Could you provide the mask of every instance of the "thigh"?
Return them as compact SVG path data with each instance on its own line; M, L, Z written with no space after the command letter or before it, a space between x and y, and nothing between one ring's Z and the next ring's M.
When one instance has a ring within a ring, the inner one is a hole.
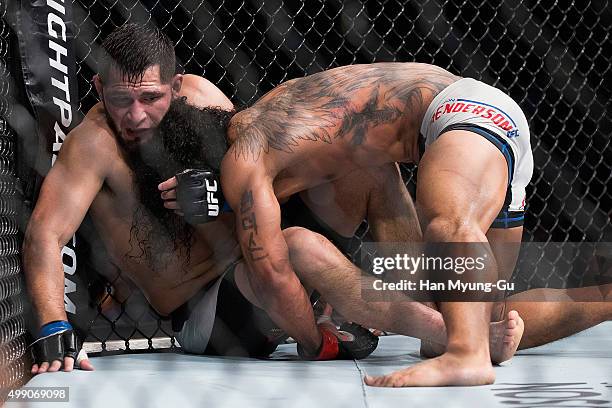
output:
M456 222L460 225L477 226L484 235L503 206L508 184L508 165L502 153L490 142L478 134L462 130L452 130L441 135L425 152L419 164L417 187L417 209L423 232L433 219L442 218Z
M270 342L270 338L276 326L265 312L247 299L239 288L235 280L236 269L226 274L220 284L216 308L215 319L205 354L220 355L253 356L268 356L276 347Z
M249 302L258 307L262 307L257 297L250 284L248 276L248 268L247 264L243 260L236 265L234 272L234 277L236 286L241 293Z

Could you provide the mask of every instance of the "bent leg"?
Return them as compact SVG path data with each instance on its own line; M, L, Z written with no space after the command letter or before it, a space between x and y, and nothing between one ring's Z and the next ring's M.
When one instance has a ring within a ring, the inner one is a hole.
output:
M315 215L342 236L351 236L364 219L368 219L376 238L394 242L420 238L420 231L412 201L403 183L398 168L394 163L375 168L356 171L343 178L301 193L302 198ZM433 341L444 343L446 338L443 322L439 313L409 300L401 309L395 304L379 302L375 305L362 301L360 289L360 270L349 262L332 244L322 238L327 246L324 251L301 252L304 263L291 261L304 287L318 290L345 318L370 327L376 327ZM243 295L254 305L261 307L255 292L248 279L245 265L239 265L236 269L236 283ZM296 248L306 249L293 229L282 231L293 254L297 253ZM400 315L400 309L402 315L417 315L418 319L396 319L387 317ZM321 261L316 268L312 262L313 258ZM329 272L337 269L336 275ZM317 252L325 255L311 255Z
M349 236L353 234L363 219L367 219L373 241L377 243L422 242L422 234L414 204L400 174L397 164L393 163L378 167L357 170L342 178L301 193L303 200L311 210L331 228L342 235ZM497 308L492 320L490 335L491 361L498 363L505 361L508 354L504 347L504 340L514 337L516 331L522 330L522 322L512 315L501 313L502 308ZM395 329L386 329L396 333L424 339L431 338L433 333L442 333L440 314L432 315L428 309L424 320L435 319L432 331L416 331L413 322L405 322L401 319L391 323L383 321L380 326L373 325L372 321L365 309L361 319L354 319L359 323L377 328L388 327L392 324ZM516 261L516 255L509 252L505 245L492 247L502 277L509 277ZM496 244L521 241L522 228L488 230L487 237ZM424 355L432 356L444 353L446 336L436 335L445 341L435 345L425 340L428 350L422 350ZM415 306L408 302L395 302L393 315L414 315ZM365 308L372 310L375 318L382 318L378 310L390 307L380 301L376 307L370 302ZM315 269L310 272L306 270L302 273L310 273L315 277L314 282L321 280L327 281L327 275L318 278L319 271ZM352 265L347 265L348 276L359 276L360 272ZM324 257L330 257L328 263L334 264L334 250L324 250ZM381 254L394 256L386 253L384 244L379 247ZM317 250L309 259L323 259L322 255L316 255ZM437 310L436 304L424 303L430 307ZM297 239L296 248L302 247ZM497 248L501 248L498 254Z
M298 276L305 286L318 291L322 296L327 301L347 319L367 327L375 327L380 329L436 342L445 342L446 336L443 320L438 312L420 303L413 301L406 297L404 301L398 300L386 302L369 302L362 297L361 286L372 287L373 277L364 273L354 265L330 242L325 237L302 228L294 227L283 231L289 248L292 265Z
M555 289L543 288L530 290L508 297L498 310L499 314L494 314L491 320L499 320L506 310L516 310L525 322L525 330L518 349L525 349L549 343L569 336L608 320L612 320L612 296L609 295L612 290L612 284L605 285L566 289ZM504 272L500 271L500 277L508 280L515 266L519 247L511 244L520 242L521 232L518 227L508 229L490 229L487 233L487 237L491 243L498 264Z
M524 349L546 344L569 336L608 320L612 320L612 299L606 299L605 294L612 290L612 284L602 286L566 289L534 289L514 295L508 298L506 304L508 309L517 310L525 322L526 328L518 348ZM533 299L566 299L557 301L533 301ZM585 302L575 301L572 299L590 299L594 301Z
M508 168L505 158L495 146L479 135L467 131L455 130L443 134L427 149L419 165L417 188L417 209L426 242L444 242L481 243L482 249L491 253L485 233L501 209L505 198L508 179ZM489 357L489 327L491 304L479 302L440 302L439 307L446 324L448 340L446 353L438 357L386 376L367 380L368 385L387 386L423 386L488 384L495 380ZM494 256L488 256L485 269L489 281L497 272Z
M324 237L303 228L293 227L284 231L286 241L289 247L292 265L304 286L318 291L329 303L347 319L362 325L421 339L426 342L439 344L435 349L444 351L446 342L446 332L442 315L435 309L410 299L406 296L398 294L394 300L382 302L368 301L362 297L361 287L371 287L375 278L363 272L343 256L335 246ZM500 349L500 345L509 332L513 336L518 324L516 316L505 316L502 321L492 323L490 336L491 348L491 361L498 363L506 360Z

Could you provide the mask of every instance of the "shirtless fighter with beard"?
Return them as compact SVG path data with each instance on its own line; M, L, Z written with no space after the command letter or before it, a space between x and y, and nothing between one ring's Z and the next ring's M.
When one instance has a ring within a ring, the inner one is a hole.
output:
M68 135L57 160L46 177L26 231L23 252L24 270L31 300L40 329L39 339L63 340L66 344L56 346L52 355L37 360L31 372L57 371L63 364L66 371L72 370L78 347L64 310L64 279L59 251L76 230L88 210L111 256L110 262L128 273L130 278L142 289L153 306L161 313L168 313L192 296L232 261L230 254L235 253L233 241L219 241L217 251L225 256L220 256L218 262L211 259L214 251L205 244L192 249L191 261L185 272L180 268L184 263L180 254L173 253L172 248L165 248L163 253L169 261L164 271L141 258L124 256L131 252L130 232L139 206L128 157L141 142L150 138L174 97L186 96L193 105L204 106L213 105L232 110L233 105L213 84L196 75L175 75L176 64L173 45L161 32L134 24L126 24L110 34L102 45L105 53L100 56L99 74L93 79L101 101L90 110L80 125ZM83 361L81 368L92 369L90 361ZM34 346L43 345L44 341L37 341Z
M269 318L246 302L230 282L216 279L240 260L240 250L234 237L233 217L229 216L201 227L190 227L183 218L165 210L157 192L157 184L163 180L158 174L170 168L173 175L179 170L176 163L190 158L189 146L177 139L174 148L177 155L170 159L151 142L172 100L180 97L197 106L217 106L221 115L234 108L231 102L211 83L199 76L175 74L175 57L172 43L160 31L129 23L112 32L101 45L105 53L100 56L99 73L93 79L101 101L88 112L82 123L68 135L57 160L45 179L24 239L24 268L31 300L41 329L33 346L35 357L32 373L72 369L80 347L64 310L64 282L60 250L74 233L88 211L110 257L109 262L122 272L142 290L152 306L162 315L173 314L173 322L184 349L193 353L267 355L272 349L265 332ZM204 305L195 314L209 314L209 325L215 322L215 312L234 317L231 325L221 324L208 327L210 339L188 336L190 307L194 303ZM212 304L201 303L201 292L215 283L217 291L203 291L215 294ZM93 369L88 359L79 364L84 369ZM217 292L223 304L215 306ZM224 150L217 151L217 161L221 160Z

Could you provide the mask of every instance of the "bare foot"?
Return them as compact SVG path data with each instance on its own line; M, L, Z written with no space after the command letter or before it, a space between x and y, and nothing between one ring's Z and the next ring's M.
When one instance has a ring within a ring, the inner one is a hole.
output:
M403 369L384 376L376 377L365 376L364 380L367 385L381 387L435 386L448 386L452 385L463 386L484 385L493 383L495 379L495 374L488 357L484 354L464 353L454 353L448 352L440 356L420 363L414 366Z
M491 361L495 364L499 364L510 359L516 352L524 331L524 323L522 319L516 311L509 311L505 320L490 323L490 343ZM445 352L446 346L440 344L423 340L421 341L420 356L427 358L433 358L441 355Z
M490 345L491 361L495 364L499 364L512 358L518 347L524 331L524 324L523 320L519 315L517 311L512 310L506 315L506 319L502 321L492 323L490 327Z

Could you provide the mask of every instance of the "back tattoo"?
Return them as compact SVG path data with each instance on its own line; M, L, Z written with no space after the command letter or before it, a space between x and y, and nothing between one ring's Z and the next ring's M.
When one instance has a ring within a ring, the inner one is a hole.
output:
M443 70L434 71L432 66L409 66L399 63L347 66L319 73L285 83L276 88L273 96L266 95L252 107L235 116L230 125L238 136L233 146L235 159L258 160L262 152L267 153L272 149L292 153L300 140L319 141L331 144L334 139L348 139L353 147L365 143L368 132L375 127L395 122L406 112L419 112L424 109L424 90L435 95L458 78ZM366 103L356 105L357 98Z

